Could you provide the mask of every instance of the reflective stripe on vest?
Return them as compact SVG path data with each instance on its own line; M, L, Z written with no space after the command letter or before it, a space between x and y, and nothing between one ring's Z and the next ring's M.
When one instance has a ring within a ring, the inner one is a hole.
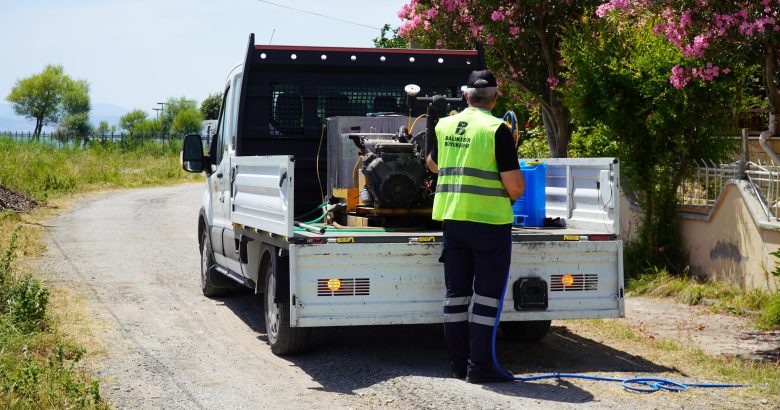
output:
M492 116L488 111L474 108L468 108L461 113L440 119L436 127L439 172L432 217L436 220L453 220L468 221L492 224L507 224L512 222L513 216L509 199L501 181L495 154L495 132L501 124L501 120Z
M438 184L436 192L439 193L466 193L485 196L508 197L506 191L502 188L492 188L468 185L460 184Z
M438 173L439 177L446 176L470 176L484 179L500 181L500 176L498 172L486 171L479 169L475 168L459 167L450 167L446 168L440 168Z

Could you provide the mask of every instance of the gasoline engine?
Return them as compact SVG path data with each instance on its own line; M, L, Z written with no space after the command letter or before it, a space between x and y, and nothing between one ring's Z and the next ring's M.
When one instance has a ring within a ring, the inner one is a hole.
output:
M427 172L420 145L415 142L408 141L408 136L405 126L390 139L371 139L358 135L352 135L350 138L360 150L362 161L361 169L366 181L365 189L370 197L363 196L362 200L369 199L375 208L410 208L423 205L426 186L424 182Z
M434 130L439 118L464 107L466 103L460 98L447 98L438 95L417 97L421 88L411 84L405 88L407 113L383 113L363 117L355 116L336 116L327 118L327 164L328 170L327 191L333 214L325 219L350 227L379 227L419 226L429 223L435 188L436 175L427 170L425 160L432 147Z

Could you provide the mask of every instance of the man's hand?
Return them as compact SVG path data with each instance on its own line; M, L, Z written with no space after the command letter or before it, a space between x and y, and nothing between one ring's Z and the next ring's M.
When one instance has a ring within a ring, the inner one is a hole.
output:
M520 197L522 196L525 190L525 180L522 172L518 169L510 171L500 172L500 176L502 183L512 202L516 201Z

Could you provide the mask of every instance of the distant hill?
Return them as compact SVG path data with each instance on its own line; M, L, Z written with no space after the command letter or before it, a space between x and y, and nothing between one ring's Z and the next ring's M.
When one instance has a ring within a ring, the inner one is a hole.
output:
M15 114L11 105L6 103L0 103L0 131L30 132L34 130L35 122ZM100 121L106 121L111 125L118 125L119 118L130 110L120 106L106 103L97 103L92 106L90 113L90 122L97 127ZM56 130L56 126L43 127L45 132Z
M17 116L13 110L12 106L10 104L0 103L0 131L32 132L34 129L35 123L23 117Z

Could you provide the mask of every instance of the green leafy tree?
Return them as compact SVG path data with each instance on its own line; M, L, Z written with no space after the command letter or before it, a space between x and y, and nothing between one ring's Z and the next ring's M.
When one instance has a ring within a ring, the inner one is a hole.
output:
M99 124L93 131L94 135L102 141L104 140L105 136L109 135L108 136L116 134L116 125L110 125L107 121L103 120Z
M60 117L62 100L70 85L73 81L65 74L62 65L47 65L42 72L23 79L18 80L5 100L11 103L16 114L35 120L34 136L39 136L44 125L57 122Z
M390 24L384 24L380 32L380 36L372 40L376 48L409 48L408 42L403 38L398 36L399 28L392 29Z
M119 127L124 130L130 134L132 134L137 131L136 125L146 120L148 115L144 110L136 109L131 111L120 117L119 122Z
M223 92L211 94L203 100L200 107L200 111L203 118L207 120L214 120L218 119L219 114L223 97Z
M89 94L89 84L83 80L72 81L68 80L66 85L61 104L62 117L60 123L60 131L71 137L79 137L85 139L92 133L92 127L89 121L89 112L91 108L91 104Z
M603 139L605 134L618 143L615 147L622 161L621 170L623 186L635 195L643 211L643 219L638 232L639 239L627 249L626 261L636 269L648 263L657 266L666 266L672 271L682 270L685 257L678 225L676 193L683 180L692 170L696 160L720 160L732 146L712 136L728 126L731 117L733 81L727 76L716 81L691 83L686 88L676 88L669 80L670 69L684 60L683 54L664 39L655 35L645 16L637 15L624 20L584 19L583 23L573 28L562 44L562 54L568 63L567 78L572 84L562 92L575 120L581 125L594 127Z
M182 137L188 134L200 134L202 126L202 116L199 110L187 109L179 111L172 121L171 128L171 133L173 136Z
M103 120L99 122L99 125L94 129L94 133L99 136L102 135L111 134L111 127L107 121Z
M133 124L131 135L135 138L154 138L163 135L162 126L162 122L158 119L144 119Z
M184 130L199 133L201 128L200 123L202 120L202 116L194 100L189 100L184 97L178 98L169 98L166 103L159 117L162 135L168 136L172 134L178 137L184 136L178 132ZM176 130L173 129L174 122L178 116L181 116ZM198 119L196 128L193 124L195 117Z

